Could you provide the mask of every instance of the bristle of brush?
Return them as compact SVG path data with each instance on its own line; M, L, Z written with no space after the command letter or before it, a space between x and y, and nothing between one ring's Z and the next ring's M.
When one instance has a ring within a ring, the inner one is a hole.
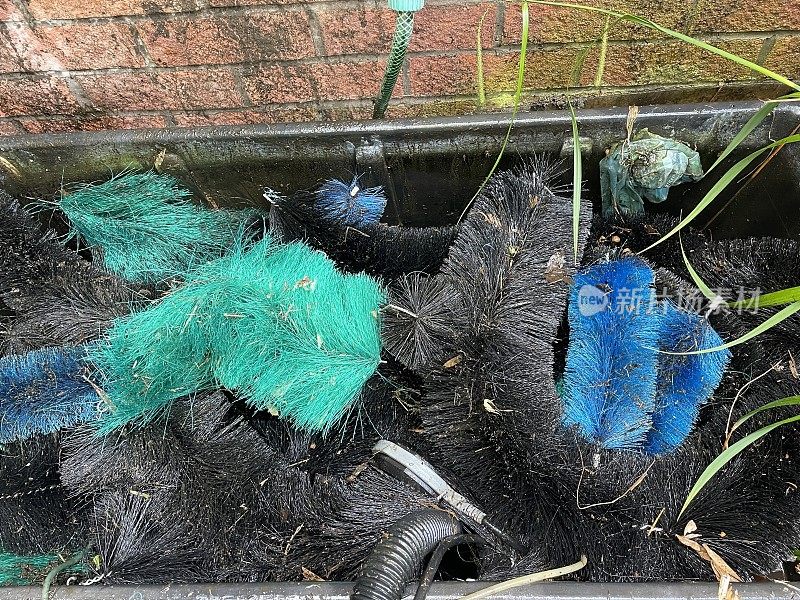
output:
M87 272L85 268L66 265L50 280L36 282L36 296L28 299L19 309L16 317L10 320L4 332L0 334L0 348L5 349L0 354L20 354L50 346L80 345L98 338L111 326L114 320L145 306L155 295L152 289L145 286L133 289L123 280L110 274L97 271Z
M387 200L382 187L365 188L361 187L358 175L349 183L335 179L328 180L321 185L316 195L316 208L328 218L344 226L360 228L375 224L379 221L386 206Z
M115 584L135 584L162 581L186 583L202 580L204 576L204 539L195 536L191 520L194 515L174 494L162 493L149 495L140 493L136 489L102 494L95 502L93 521L93 547L97 553L98 563L89 565L94 571L94 577Z
M652 423L658 355L659 319L655 309L654 276L652 269L640 259L628 258L622 260L598 264L575 276L569 307L570 341L567 355L564 385L565 399L565 424L577 427L585 438L608 448L633 448L640 445Z
M76 504L65 495L59 479L59 434L33 436L29 439L13 442L0 446L0 547L3 551L19 555L41 555L72 548L80 548L84 545L82 521L76 513Z
M729 349L702 354L688 355L667 354L666 352L690 352L718 347L724 342L706 320L696 314L678 309L673 303L666 300L658 310L662 314L658 346L664 352L659 355L655 410L652 415L652 429L647 433L644 448L647 453L656 454L672 451L686 438L695 423L701 406L719 385L731 355Z
M464 305L462 296L451 281L445 277L430 277L416 272L399 279L389 291L389 300L383 311L382 326L382 339L387 352L404 365L413 370L424 370L445 362L444 352L448 346L453 346L457 335L464 330Z
M87 185L63 197L59 206L68 218L71 226L100 257L108 270L134 282L157 283L176 277L189 269L221 256L233 242L240 225L250 215L228 211L205 209L190 202L190 192L180 186L176 179L168 175L147 173L121 175L101 184Z
M106 383L106 388L114 408L100 428L104 433L132 421L147 422L178 397L218 385L236 390L256 409L275 411L308 430L325 430L343 415L378 365L380 353L378 311L383 298L383 291L373 279L362 275L342 275L324 255L299 244L275 247L266 239L246 247L239 245L230 255L207 264L186 276L191 280L150 309L119 321L93 358Z
M43 231L33 216L11 197L0 191L0 274L0 300L13 309L23 308L31 300L38 296L38 284L42 281L49 281L68 265L79 270L92 270L91 266L80 258L77 254L66 249L58 242L55 232L51 230Z
M56 555L38 555L24 556L0 551L0 586L16 586L31 585L42 582L50 567L56 565L60 558Z
M343 270L356 273L363 272L390 281L407 274L418 272L433 274L438 271L447 254L456 233L455 226L427 227L390 226L373 220L357 226L345 224L318 207L315 194L303 190L286 198L268 189L264 196L270 203L270 233L281 242L301 241L324 252Z
M34 435L51 433L63 428L96 418L98 413L98 395L86 378L87 370L84 362L85 348L68 348L46 349L29 353L23 356L11 356L0 359L0 422L2 426L0 433L0 444L28 438Z

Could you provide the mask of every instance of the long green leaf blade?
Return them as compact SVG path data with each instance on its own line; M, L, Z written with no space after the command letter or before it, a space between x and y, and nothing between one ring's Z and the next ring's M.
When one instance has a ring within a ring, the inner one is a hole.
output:
M712 171L736 149L742 141L748 137L752 132L765 118L771 114L778 105L777 101L767 101L762 108L757 111L734 137L712 165L706 172L706 175Z
M580 214L582 179L582 162L581 145L579 135L577 119L572 102L568 103L572 125L573 149L573 239L574 265L578 264Z
M688 259L683 246L681 237L679 234L679 241L682 254L685 265L689 273L695 284L708 299L715 301L718 299L718 295L711 290L695 270Z
M800 421L800 414L769 425L762 428L746 436L729 447L725 450L705 469L689 492L680 512L677 519L679 519L697 495L720 469L737 455L753 443L778 427L795 422Z
M790 303L800 301L800 286L799 286L748 298L743 300L728 302L727 305L732 308L740 308L747 309L757 307L771 307Z
M800 311L800 300L789 305L757 326L747 333L732 341L716 347L688 352L678 352L658 351L665 354L676 355L693 355L721 351L744 343L768 330L799 311Z
M486 102L483 62L482 39L482 31L485 19L489 11L487 9L483 14L478 24L477 37L476 70L477 69L476 79L478 102L479 108L484 109Z
M781 139L757 150L742 159L734 165L716 182L694 209L671 230L648 247L642 250L640 254L648 251L667 240L689 224L733 181L757 158L770 149L789 143L800 142L800 134L795 134Z
M733 424L730 431L732 433L752 417L762 412L775 408L790 406L800 406L800 395L783 398L770 402L744 415Z

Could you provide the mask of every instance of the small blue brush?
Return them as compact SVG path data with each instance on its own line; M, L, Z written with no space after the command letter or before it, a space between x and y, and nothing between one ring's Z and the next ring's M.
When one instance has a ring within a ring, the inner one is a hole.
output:
M659 359L655 410L652 416L653 424L646 437L644 449L647 454L660 454L676 449L688 435L692 428L702 405L719 385L731 356L729 349L705 354L686 355L660 354ZM661 318L661 331L659 337L659 350L670 352L688 352L716 347L723 344L722 339L706 320L698 315L681 310L667 299L658 307Z
M387 200L382 187L362 188L359 183L359 177L355 176L351 183L333 179L325 182L319 189L316 194L315 208L332 220L343 225L353 227L365 227L377 223L380 219L386 206Z
M38 434L52 433L64 427L75 425L96 418L98 411L98 395L86 378L87 368L84 362L85 347L71 348L49 348L35 351L19 356L10 356L0 359L0 444L26 439Z
M654 273L644 261L635 257L598 264L576 275L571 294L568 312L570 337L564 381L565 424L576 426L585 438L606 448L631 449L640 447L650 426L654 403L658 357L656 350L659 336L660 319L655 310Z

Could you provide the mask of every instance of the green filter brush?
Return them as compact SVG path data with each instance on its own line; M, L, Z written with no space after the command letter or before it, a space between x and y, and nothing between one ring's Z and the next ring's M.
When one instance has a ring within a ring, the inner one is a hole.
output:
M59 555L38 555L24 556L0 551L0 586L24 586L39 583L46 579L49 572L58 569L57 573L62 571L75 572L80 572L84 570L83 565L72 563L67 565ZM62 564L66 566L59 569Z
M221 256L232 243L243 220L249 217L251 213L205 209L191 202L189 191L181 187L176 179L168 175L147 172L139 174L127 174L116 177L104 183L86 185L62 197L60 207L69 220L71 227L103 260L107 269L131 281L143 283L158 283L178 275L195 266Z
M368 378L376 371L380 358L378 312L384 296L378 282L364 275L342 275L325 255L299 243L275 247L268 238L253 244L238 243L229 255L208 263L186 275L186 283L146 311L118 320L92 358L100 374L111 409L100 427L106 433L131 421L146 423L178 397L219 386L237 391L255 409L273 411L309 431L325 431L347 411Z

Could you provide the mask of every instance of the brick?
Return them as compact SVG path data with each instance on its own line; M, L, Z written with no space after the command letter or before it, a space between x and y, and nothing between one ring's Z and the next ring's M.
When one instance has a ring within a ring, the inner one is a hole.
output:
M20 127L12 120L0 120L0 136L6 136L19 134L21 131Z
M385 60L371 60L369 61L333 63L318 63L309 65L309 70L320 100L344 100L376 97L381 85L386 65ZM402 75L398 80L394 90L395 97L402 95Z
M749 70L723 58L698 48L679 42L655 42L657 43L609 44L602 84L617 86L735 81L751 79L756 76ZM724 40L714 43L719 47L753 61L757 58L762 44L762 40ZM596 51L584 63L582 83L589 84L594 80L597 66Z
M304 5L308 3L308 0L207 0L210 7L232 7L255 6L265 6L282 5L295 4Z
M494 3L485 2L477 5L460 5L431 6L419 12L415 19L413 36L409 47L409 51L445 50L475 49L477 44L477 30L483 16L485 14L481 31L481 40L483 49L493 47L496 18L496 7Z
M36 79L6 78L0 78L0 117L27 115L50 114L73 114L79 110L79 105L70 91L64 79L56 77L45 78L37 77Z
M282 59L295 59L313 56L314 50L308 18L304 12L268 13L210 18L184 18L142 23L138 27L150 55L159 65L172 66L214 64L224 64Z
M144 66L144 61L137 53L133 36L128 26L120 23L95 23L90 25L86 24L74 24L51 26L38 26L32 29L26 24L10 25L7 32L26 70L33 71L54 71Z
M795 81L800 81L800 35L785 37L778 39L768 56L765 62L766 67L779 73Z
M171 13L197 10L196 0L27 0L29 10L36 20L73 19Z
M529 5L529 41L535 43L593 42L602 36L606 15L595 12L541 5ZM663 26L683 31L692 19L691 8L693 3L682 0L663 0L644 2L633 0L624 0L614 4L614 10L643 16ZM663 38L662 34L642 26L637 26L623 21L614 24L612 18L612 25L609 30L609 40L629 40ZM521 9L519 4L507 4L504 15L502 41L503 45L518 45L521 39ZM609 8L609 3L604 0L581 0L580 4L597 8Z
M370 102L359 101L361 102L354 102L341 106L335 106L324 108L321 111L325 121L362 120L372 119L374 104ZM392 101L387 111L387 116L393 118L397 116L395 113L395 105Z
M325 49L327 55L332 56L347 54L384 54L389 51L394 29L395 13L388 8L372 9L362 6L352 10L317 10L317 16Z
M489 49L493 44L496 5L491 2L471 5L429 6L415 16L414 28L409 51L447 50L470 49L475 48L477 39L477 29L482 16L486 14L482 29L482 46ZM389 51L395 27L395 13L387 8L373 9L362 6L355 10L330 10L318 9L318 17L327 56L351 54L384 54Z
M209 68L199 71L191 71L179 70L166 72L144 73L110 73L99 75L77 75L75 78L95 107L102 110L125 111L138 110L235 108L243 105L243 100L237 90L235 78L230 70Z
M229 125L266 124L289 122L304 122L317 120L320 112L314 107L272 107L261 110L246 109L237 111L205 111L189 113L179 113L172 115L177 126L206 126Z
M477 93L477 61L473 52L450 56L412 57L410 65L412 96L422 96L473 95ZM559 88L568 86L572 68L578 53L578 48L530 49L527 57L524 83L525 89L545 89L553 87ZM487 95L499 92L511 92L516 88L519 54L512 52L484 53L484 88Z
M22 65L15 49L7 38L7 32L5 36L1 26L0 28L0 73L12 73L22 71Z
M422 118L440 116L460 115L474 113L477 109L477 103L473 100L451 99L433 99L420 103L408 104L400 103L390 107L389 111L391 118Z
M243 71L242 80L246 91L252 102L256 105L276 103L311 101L315 99L315 94L310 77L308 65L289 66L271 65L245 67Z
M767 32L785 30L800 30L800 4L795 0L760 0L756 2L749 0L708 0L703 6L693 30L695 34L701 32Z
M85 116L52 118L23 118L18 119L27 133L51 133L81 131L97 131L115 129L141 129L162 128L167 126L166 120L163 116L155 115L89 115Z
M20 21L24 21L25 19L24 15L17 9L12 0L0 0L0 22Z

